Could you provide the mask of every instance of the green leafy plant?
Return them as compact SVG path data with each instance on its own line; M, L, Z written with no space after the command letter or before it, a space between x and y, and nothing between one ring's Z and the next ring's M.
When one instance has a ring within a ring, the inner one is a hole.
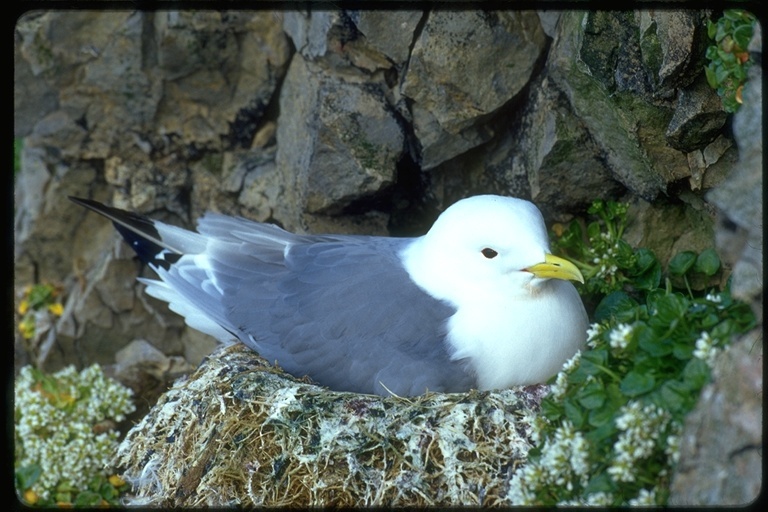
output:
M553 236L555 249L576 264L583 273L585 280L583 293L592 297L600 297L614 291L629 287L638 290L651 290L657 288L661 279L661 266L653 253L645 248L634 249L622 238L626 227L628 205L613 201L595 201L586 212L595 219L585 225L578 220L572 221L567 228L562 229L558 236Z
M127 490L128 485L115 475L108 475L104 469L117 448L118 433L115 429L116 424L134 409L131 390L106 377L97 364L78 372L71 366L50 375L28 366L22 368L15 384L14 418L15 422L15 472L16 488L24 503L40 506L94 506L117 505L120 493Z
M706 57L709 63L705 68L706 77L710 86L717 91L722 100L724 109L728 112L736 112L742 102L741 93L747 78L747 71L751 65L751 61L747 48L752 38L756 17L747 11L739 9L728 9L723 12L723 16L716 22L708 21L707 29L709 38L716 42L706 50Z
M732 298L727 287L721 291L694 291L689 280L698 275L712 277L722 270L715 250L681 252L672 258L663 277L662 266L650 249L632 249L622 238L626 220L626 206L598 200L589 211L598 218L588 225L585 238L572 223L553 244L590 261L576 263L585 270L585 293L602 297L594 311L586 348L575 355L552 381L550 394L541 401L541 414L537 419L537 447L529 453L529 462L513 475L508 498L515 504L556 505L661 505L667 502L669 479L678 455L679 437L685 415L693 408L704 385L709 381L715 356L734 336L752 328L756 323L750 307Z

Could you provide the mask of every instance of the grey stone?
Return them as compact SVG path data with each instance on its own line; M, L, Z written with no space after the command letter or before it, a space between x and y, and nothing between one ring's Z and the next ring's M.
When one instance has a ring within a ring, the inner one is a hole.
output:
M403 151L404 137L399 125L376 86L365 86L324 74L321 67L298 57L293 60L281 92L281 114L277 132L278 148L276 162L285 179L286 189L303 211L310 213L339 213L355 200L381 192L393 183L397 163Z
M714 140L721 132L727 118L727 113L723 110L721 100L708 84L703 76L698 80L688 87L680 90L674 114L666 131L666 138L670 146L681 151L688 152L702 148Z
M640 45L643 52L643 60L652 81L655 95L661 97L672 97L677 89L686 88L696 77L701 75L701 70L704 65L703 58L704 50L708 40L706 34L706 12L691 10L650 10L635 12L635 19L640 29Z
M743 94L744 103L734 117L733 130L739 149L739 160L730 176L707 194L706 198L717 207L719 220L716 229L717 248L725 264L732 267L731 292L733 296L749 303L758 321L756 328L726 349L717 359L712 384L705 389L696 408L687 418L681 444L680 459L671 483L670 505L733 505L742 506L754 503L763 487L762 426L763 363L762 330L763 301L762 146L762 68L756 64L750 70Z
M556 34L557 26L562 11L547 10L537 11L543 32L550 38L554 38Z
M325 55L328 50L330 29L339 19L339 12L330 10L321 10L305 12L290 10L283 13L283 29L289 36L298 52L308 59L314 59Z
M261 117L287 67L290 51L288 41L281 29L280 14L264 11L246 13L203 11L157 12L154 19L154 37L157 41L157 64L165 79L164 101L158 107L158 122L162 130L176 134L184 143L207 144L225 137L232 146L249 147L262 121Z
M482 122L517 95L528 81L535 65L545 48L546 40L536 13L530 12L432 11L414 46L406 75L402 87L402 94L412 100L414 131L420 145L420 164L423 169L428 169L490 139L492 133Z
M389 11L363 10L361 11L352 11L348 13L358 30L364 35L367 45L383 54L396 64L404 63L409 57L414 32L419 22L425 14L420 10Z
M682 250L691 250L700 252L713 246L714 230L715 221L711 212L704 208L696 208L677 201L668 201L660 199L652 203L636 198L629 199L628 225L623 238L633 247L650 247L664 266L674 254Z
M687 417L680 445L680 459L672 480L669 504L675 506L743 506L752 504L759 496L763 485L762 458L762 411L763 375L761 358L762 354L762 331L757 329L742 337L717 358L713 383L704 389L696 409Z
M585 210L595 199L613 197L621 192L621 185L613 180L610 171L604 164L600 147L593 141L589 132L572 110L566 96L546 76L532 81L524 110L520 113L519 122L502 139L502 143L496 148L487 152L486 160L498 160L487 167L504 190L514 191L518 188L516 176L522 176L527 179L531 200L537 204L547 219L566 220L574 211Z
M570 11L561 16L558 36L550 52L548 67L551 77L566 94L575 113L588 129L592 138L599 146L615 178L634 193L651 201L672 182L690 176L686 155L670 147L662 135L673 115L672 107L659 106L646 100L645 96L649 93L649 85L642 77L626 78L636 73L640 59L638 45L629 40L624 44L616 44L617 26L621 26L620 20L610 13L589 13ZM625 31L623 27L619 34L628 37Z
M758 316L762 318L763 267L762 263L763 233L763 222L762 172L763 168L762 123L762 70L758 64L750 68L749 77L743 92L743 105L734 116L733 131L739 150L739 160L731 174L720 184L707 194L707 199L717 207L722 218L717 234L718 247L723 251L726 260L733 264L732 294L750 303Z

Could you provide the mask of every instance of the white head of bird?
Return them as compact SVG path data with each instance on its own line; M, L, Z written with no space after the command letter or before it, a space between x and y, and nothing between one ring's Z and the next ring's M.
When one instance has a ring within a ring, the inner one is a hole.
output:
M546 278L582 280L576 269L568 262L550 255L548 238L543 216L532 202L516 198L486 195L464 199L452 205L441 214L427 234L412 245L406 252L405 258L410 273L415 280L432 294L455 304L474 297L476 301L482 295L493 301L495 292L506 296L537 293L537 288L544 285ZM562 277L554 273L558 268L567 270Z

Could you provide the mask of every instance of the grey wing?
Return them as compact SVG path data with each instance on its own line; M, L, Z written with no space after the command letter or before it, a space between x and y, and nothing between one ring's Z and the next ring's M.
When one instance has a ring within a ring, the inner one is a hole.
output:
M238 338L265 357L296 376L308 375L319 383L333 389L366 393L409 395L422 393L426 390L451 392L466 391L475 385L474 377L467 371L464 362L451 360L445 342L446 321L454 313L454 309L428 295L411 281L398 256L398 252L409 240L373 237L294 235L277 227L237 218L208 214L199 221L198 229L205 242L204 253L183 255L168 269L156 269L162 281L147 281L147 293L170 303L171 309L184 316L189 325L225 341Z
M266 358L295 375L308 375L314 380L333 389L368 393L408 395L419 394L427 390L452 392L469 390L474 384L474 379L466 370L463 362L451 360L445 342L447 319L455 312L453 308L431 297L414 284L401 264L397 252L405 241L372 237L327 237L320 243L300 243L289 248L282 269L255 267L234 295L227 296L228 319L238 331L248 335L244 341Z

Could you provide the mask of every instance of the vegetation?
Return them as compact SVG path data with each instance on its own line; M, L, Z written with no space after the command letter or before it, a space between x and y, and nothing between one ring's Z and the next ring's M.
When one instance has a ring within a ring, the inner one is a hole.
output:
M678 455L679 438L685 415L694 407L704 385L709 382L716 354L734 337L756 325L750 307L731 298L728 290L693 291L689 281L699 275L714 276L723 270L714 250L683 252L672 258L663 277L661 264L650 249L632 249L621 237L625 228L627 206L616 203L597 201L589 211L597 218L586 227L587 236L582 236L581 225L575 221L556 238L556 247L583 269L586 281L584 293L592 298L602 296L596 308L585 349L575 355L552 381L551 393L542 400L542 414L537 420L538 446L529 453L528 463L514 474L509 498L515 504L560 505L662 505L666 503L670 476Z
M39 284L26 286L23 291L23 296L18 305L17 312L20 317L18 324L18 328L24 339L30 340L35 336L38 324L42 318L50 316L57 317L61 316L63 312L63 306L60 300L61 291L60 288L49 283L41 283Z
M113 380L106 378L97 364L78 372L71 366L51 375L46 374L30 366L23 367L15 383L14 417L15 425L15 472L17 492L26 504L40 506L97 506L118 505L119 494L129 486L117 476L105 473L105 467L116 451L119 434L115 429L117 423L134 410L131 390Z
M756 17L747 11L739 9L724 10L722 17L716 22L708 21L708 36L715 42L707 49L706 57L709 62L705 69L706 76L709 84L715 90L722 99L724 109L731 113L736 112L742 102L742 90L747 78L747 72L752 63L747 48L752 38Z

